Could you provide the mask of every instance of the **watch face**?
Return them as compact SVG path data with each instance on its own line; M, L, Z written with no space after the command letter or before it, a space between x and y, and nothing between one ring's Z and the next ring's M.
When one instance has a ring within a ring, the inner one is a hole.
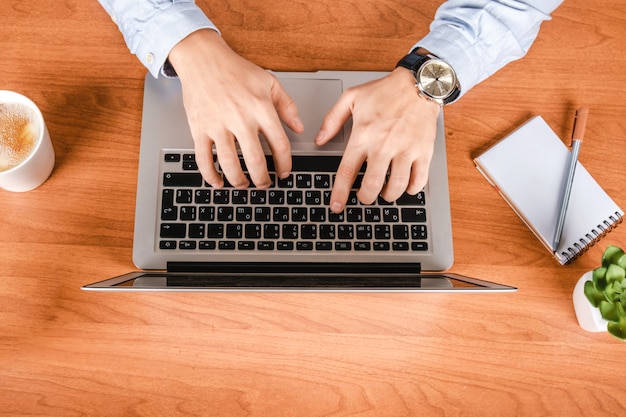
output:
M440 60L434 59L427 62L419 69L418 78L418 82L423 92L434 99L443 99L449 96L453 91L456 85L456 76L450 65Z

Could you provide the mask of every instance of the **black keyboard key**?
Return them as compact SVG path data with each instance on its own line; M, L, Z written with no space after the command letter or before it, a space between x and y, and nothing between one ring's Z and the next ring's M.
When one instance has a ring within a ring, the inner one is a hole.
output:
M192 202L192 198L193 192L191 189L180 189L176 191L176 203L181 204L189 204Z
M331 178L329 174L315 174L314 177L314 187L320 189L327 189L331 188Z
M215 250L217 246L216 241L200 241L198 246L200 250Z
M234 220L234 209L235 208L226 206L227 207L221 206L217 208L217 217L218 221L223 222L229 222Z
M338 225L338 237L339 239L350 240L354 238L354 229L353 225L348 225L340 224L342 225Z
M168 153L164 155L164 161L170 163L180 162L181 158L180 154Z
M291 173L288 177L284 178L279 178L277 181L278 188L281 188L290 189L294 187L294 177Z
M245 238L248 239L257 239L261 238L262 232L262 225L258 224L246 224L245 227Z
M326 218L326 208L320 207L311 207L309 213L309 218L311 222L325 222Z
M242 238L243 234L243 225L236 223L232 223L234 224L228 224L226 227L226 238L233 239L238 239Z
M390 243L388 242L374 242L373 247L375 251L389 251L390 249Z
M255 207L254 210L254 221L259 222L265 222L270 221L270 217L271 211L270 207Z
M426 213L425 209L421 208L402 208L402 221L408 223L422 223L426 222Z
M166 240L164 241L160 241L159 244L159 248L163 250L172 250L176 249L177 245L176 246L176 241L170 240Z
M313 250L314 246L314 243L310 241L300 241L296 243L296 249L300 251L309 251Z
M254 205L264 205L266 204L267 198L266 190L260 190L252 189L254 190L250 190L250 203Z
M214 204L219 205L225 205L229 204L230 198L230 194L229 190L225 189L221 189L217 190L213 190L213 198Z
M254 250L255 248L255 243L251 241L239 241L237 244L238 249L241 250Z
M163 179L163 186L168 187L201 187L203 183L202 177L200 173L165 173Z
M302 205L304 201L303 196L303 192L299 190L290 190L286 192L287 205Z
M364 218L366 222L379 222L382 220L380 208L376 207L368 207L364 209Z
M194 241L180 241L179 244L179 249L184 250L192 250L196 249L196 242Z
M366 224L358 224L360 225L356 225L356 229L357 239L362 240L368 240L372 239L373 235L373 232L372 225Z
M362 222L363 218L363 209L359 207L360 208L354 207L350 207L346 209L346 217L348 222L353 223L358 223Z
M427 251L428 249L428 243L426 242L412 242L411 245L411 249L414 251Z
M252 207L244 206L239 206L237 207L236 208L236 220L240 222L248 222L252 220L253 218Z
M308 191L305 191L305 201L307 205L321 205L322 203L322 195L321 191L310 190L306 190Z
M395 251L408 251L409 249L409 244L408 242L400 241L393 242L392 247L392 249Z
M311 188L312 186L312 178L311 174L296 174L295 176L296 188L301 189Z
M421 206L425 205L425 196L424 192L419 192L414 195L410 195L405 192L396 202L397 205L408 205Z
M273 221L278 222L285 222L289 221L289 214L290 212L289 207L275 207L272 212L272 215Z
M371 248L371 243L369 242L355 242L354 245L354 249L357 251L369 251Z
M396 240L405 240L409 239L409 229L407 225L401 224L399 225L395 224L397 225L393 225L393 238Z
M163 223L160 227L160 238L184 238L186 235L186 225L181 223Z
M234 241L219 241L218 246L220 250L234 250L236 247L236 242Z
M211 190L196 190L195 193L195 200L194 200L196 204L209 204L211 201Z
M292 242L284 242L282 241L277 243L277 249L282 251L287 250L293 250L294 248L294 243Z
M248 190L232 190L231 196L231 200L233 204L243 205L248 203Z
M215 207L211 206L200 206L198 209L198 220L203 221L213 221L215 218Z
M322 223L319 227L319 232L321 240L322 239L326 239L330 240L335 239L336 233L335 225L323 224Z
M265 224L264 226L263 233L263 237L267 239L275 239L279 238L280 232L280 228L278 224Z
M293 224L286 224L282 226L282 235L283 239L298 239L298 235L299 235L298 231L299 229L297 225Z
M284 204L285 200L285 194L283 190L270 190L268 194L269 202L269 204L276 205L280 205Z
M197 163L194 161L186 161L188 162L183 162L182 166L183 170L188 171L197 171L198 169Z
M423 240L427 239L427 229L426 225L416 224L412 225L411 226L411 238L414 240Z
M291 210L291 218L293 222L307 222L308 220L308 209L305 207L292 207Z
M321 251L328 251L332 250L333 246L332 242L328 241L319 241L321 242L316 242L316 250Z
M224 225L222 224L209 224L207 227L207 238L211 238L216 239L223 238L224 232Z
M301 238L304 239L316 239L317 237L317 225L313 224L305 224L301 226Z
M201 223L199 224L190 224L189 227L188 237L190 238L197 239L202 239L205 237L206 229L206 225Z
M194 206L182 206L184 207L180 207L180 220L189 221L195 221L196 219L196 207Z
M174 190L170 189L164 189L162 193L161 216L161 220L168 221L178 220L178 208L174 204Z
M274 242L270 241L259 241L257 245L257 249L261 251L274 250Z
M375 239L380 240L386 240L391 239L391 230L390 225L382 224L380 225L375 225L374 229L374 233Z
M383 221L386 223L395 223L400 221L399 212L397 208L389 208L387 207L382 209L383 215Z
M335 250L340 251L348 251L352 249L352 247L351 242L347 242L343 241L342 242L338 241L339 242L335 242Z

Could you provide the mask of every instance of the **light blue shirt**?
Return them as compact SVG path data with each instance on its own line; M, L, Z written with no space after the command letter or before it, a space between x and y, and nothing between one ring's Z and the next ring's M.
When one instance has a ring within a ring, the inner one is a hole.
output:
M413 46L422 47L451 64L456 71L463 94L510 62L524 56L537 36L542 22L550 19L550 15L564 0L448 0L439 7L427 35ZM196 30L207 28L220 31L192 0L98 0L118 26L131 52L136 55L155 78L164 72L164 65L171 50L177 43Z

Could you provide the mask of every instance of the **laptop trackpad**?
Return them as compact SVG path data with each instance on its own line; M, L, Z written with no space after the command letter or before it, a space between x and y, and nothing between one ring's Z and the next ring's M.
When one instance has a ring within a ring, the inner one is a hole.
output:
M297 105L298 109L298 113L305 127L305 131L298 135L285 126L285 130L291 142L303 142L312 143L321 126L323 118L335 103L343 91L341 79L313 79L291 78L280 78L280 82L289 95L293 98ZM335 143L344 141L343 128L338 135L331 141Z

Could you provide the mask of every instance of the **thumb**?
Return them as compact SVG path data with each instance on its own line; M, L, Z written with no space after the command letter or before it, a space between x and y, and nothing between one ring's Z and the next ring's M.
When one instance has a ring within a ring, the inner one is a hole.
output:
M281 120L293 131L297 133L300 133L304 131L304 125L299 117L296 103L283 88L277 80L272 86L271 95L273 104Z
M319 131L315 139L316 145L323 145L330 141L340 130L347 121L348 121L352 114L353 101L351 96L344 92L339 98L338 100L325 116Z

